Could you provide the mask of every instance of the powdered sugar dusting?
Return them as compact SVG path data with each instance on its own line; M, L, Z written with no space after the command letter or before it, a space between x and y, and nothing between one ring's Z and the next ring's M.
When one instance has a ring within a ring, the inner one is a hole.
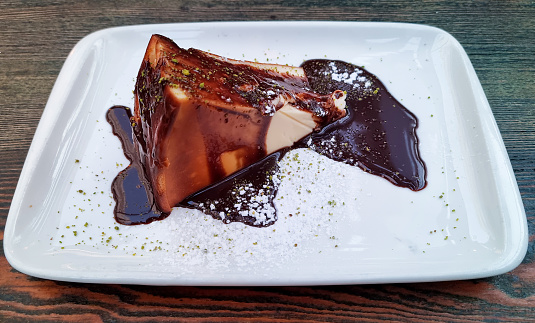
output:
M357 208L354 194L350 191L352 174L359 169L331 160L316 153L309 149L297 149L288 153L279 163L279 173L275 175L274 181L281 181L275 200L275 206L280 218L269 227L257 228L237 222L226 224L200 211L183 208L175 208L169 217L163 221L157 221L147 225L129 226L117 225L108 214L104 217L99 217L97 226L90 213L81 213L72 221L65 222L57 231L50 245L65 246L74 246L78 249L90 249L108 250L109 254L126 255L136 257L150 257L159 265L166 264L165 271L176 271L179 266L182 273L200 267L217 269L231 267L238 271L245 270L256 263L269 263L274 266L278 266L299 256L321 253L338 247L337 235L346 218L346 214L351 213ZM264 210L255 214L258 221L271 221L276 210L268 208L265 195L259 194L250 201L243 200L242 204L235 207L245 208L250 202L254 210ZM71 222L84 229L73 235ZM251 187L244 186L235 194L242 195ZM216 205L208 205L209 209Z
M280 182L280 178L276 173L276 169L272 169L259 175L262 179L263 183L259 185L252 182L247 178L233 182L232 190L213 199L209 199L195 205L196 208L228 224L236 221L236 213L242 218L240 222L259 227L269 226L276 222L277 218L277 213L272 203L273 195Z

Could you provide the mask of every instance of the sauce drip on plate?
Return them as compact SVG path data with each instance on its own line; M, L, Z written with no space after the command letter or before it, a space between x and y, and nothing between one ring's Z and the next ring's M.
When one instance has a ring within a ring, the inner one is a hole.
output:
M280 150L216 183L186 198L178 206L198 209L226 223L237 222L259 227L272 225L278 219L273 201L276 195L279 182L277 175L279 162L287 152L295 148L307 147L331 159L361 168L365 171L384 178L395 185L417 191L426 187L426 167L419 154L416 131L418 124L417 117L399 103L376 76L355 65L341 61L325 60L307 60L302 65L313 91L324 94L339 90L347 91L346 101L348 113L345 117L298 141L291 147ZM117 222L125 225L144 224L163 219L169 215L156 209L153 194L136 153L130 121L131 113L127 107L115 106L108 110L107 117L115 135L119 137L125 153L131 164L117 175L112 185L113 196L116 201L115 218ZM254 217L249 215L251 205L255 205Z

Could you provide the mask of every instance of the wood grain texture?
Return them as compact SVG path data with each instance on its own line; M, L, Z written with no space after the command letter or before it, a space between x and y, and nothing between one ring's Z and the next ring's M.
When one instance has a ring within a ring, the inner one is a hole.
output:
M66 57L75 44L88 33L108 27L137 24L204 21L269 20L314 20L393 21L429 24L446 30L459 40L467 52L481 81L507 148L518 183L528 218L530 241L528 253L522 264L512 272L492 278L478 280L419 284L266 288L230 288L158 287L62 283L33 278L15 271L7 262L0 246L0 321L79 322L136 322L188 320L197 321L235 321L239 319L255 321L332 321L336 322L389 320L396 321L448 321L453 322L506 321L510 322L535 320L535 44L535 3L531 1L431 1L415 2L402 0L386 1L317 1L313 0L289 1L219 1L211 0L153 1L15 1L5 0L0 3L0 160L0 244L11 200L31 141L53 84Z

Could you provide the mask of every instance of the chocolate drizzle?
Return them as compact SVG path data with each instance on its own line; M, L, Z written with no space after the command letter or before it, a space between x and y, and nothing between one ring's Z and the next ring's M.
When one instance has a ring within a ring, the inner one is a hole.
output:
M130 165L116 176L112 183L112 194L116 202L114 210L114 214L116 222L124 225L141 224L147 224L155 220L161 220L167 217L169 214L159 211L156 207L154 200L154 196L149 182L146 178L145 173L140 161L134 145L131 121L132 114L129 108L122 106L114 106L107 111L106 118L112 127L112 131L120 139L125 156L129 159Z
M370 173L383 177L395 185L417 191L422 189L426 186L425 165L419 155L416 131L418 123L417 118L389 93L384 85L376 76L357 66L346 62L329 60L309 60L302 64L311 86L314 91L321 93L330 93L336 88L347 92L346 102L348 109L348 115L324 128L318 133L313 133L306 142L308 146L317 152L334 160L357 166Z
M291 147L280 150L208 187L186 198L178 206L198 209L207 214L226 223L241 222L253 226L267 226L275 223L277 216L273 202L278 186L278 161L283 158L284 154L294 148L307 147L331 159L358 167L372 174L383 177L395 185L417 191L426 187L426 172L425 165L419 155L416 131L418 124L417 118L394 98L374 75L355 65L340 61L324 60L309 60L302 64L313 91L324 95L339 89L347 92L346 100L348 112L347 116L302 139ZM113 129L114 134L120 138L126 156L132 163L118 174L112 185L112 192L116 201L115 216L117 222L126 225L150 223L155 220L160 220L170 215L156 210L152 189L145 175L132 138L131 114L128 108L116 106L108 110L107 119ZM255 202L255 212L260 212L261 216L249 216L249 206ZM244 202L244 197L250 200Z
M271 131L272 121L280 119L281 114L275 116L279 110L303 110L310 117L316 130L344 116L346 111L338 108L335 100L344 97L342 90L326 95L311 91L302 68L240 61L225 58L195 49L183 49L167 37L160 35L153 35L150 40L137 77L134 94L133 124L137 151L154 193L154 198L158 209L168 213L188 196L224 179L235 172L256 162L271 153L293 142L308 133L311 123L291 127L300 134L290 140L280 131Z
M241 222L251 226L262 227L272 225L277 219L276 209L273 201L277 191L279 181L277 176L279 168L278 163L291 148L285 148L269 155L263 159L229 176L222 181L208 187L190 196L180 203L180 206L198 209L209 215L226 223ZM253 209L249 208L253 204L257 205ZM250 215L254 211L254 216Z

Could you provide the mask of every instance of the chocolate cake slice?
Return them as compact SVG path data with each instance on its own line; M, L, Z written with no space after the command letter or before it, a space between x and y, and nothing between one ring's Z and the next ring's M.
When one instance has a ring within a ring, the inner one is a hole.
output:
M138 74L135 90L135 107L132 122L135 143L148 180L152 187L158 209L166 213L190 195L210 185L282 148L291 146L296 141L345 115L345 92L339 91L324 95L312 91L302 68L297 67L233 60L195 49L182 49L171 40L161 35L152 35Z

